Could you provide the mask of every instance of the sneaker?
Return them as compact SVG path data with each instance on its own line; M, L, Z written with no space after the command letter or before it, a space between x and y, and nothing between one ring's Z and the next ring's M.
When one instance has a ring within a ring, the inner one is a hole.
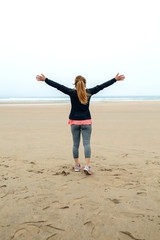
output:
M84 172L88 175L92 175L91 167L86 165L84 168Z
M78 172L81 170L82 166L79 164L80 165L76 165L74 168L75 171Z

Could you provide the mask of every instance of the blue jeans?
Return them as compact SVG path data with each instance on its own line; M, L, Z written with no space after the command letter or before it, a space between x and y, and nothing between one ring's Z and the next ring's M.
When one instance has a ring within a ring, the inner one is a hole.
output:
M71 129L73 140L73 157L75 158L79 158L79 151L80 137L82 132L83 144L84 148L84 152L85 158L89 158L91 157L91 153L90 140L92 130L92 126L91 124L83 125L77 125L73 124L72 126L71 124Z

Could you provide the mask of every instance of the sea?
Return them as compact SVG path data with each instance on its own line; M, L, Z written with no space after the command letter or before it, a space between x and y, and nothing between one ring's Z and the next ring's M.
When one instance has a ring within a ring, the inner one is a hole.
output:
M22 105L45 105L66 104L70 103L70 98L67 96L63 96L65 97L17 97L6 97L4 98L0 97L0 105ZM160 101L160 95L158 96L94 96L91 98L91 102L98 102L117 101Z

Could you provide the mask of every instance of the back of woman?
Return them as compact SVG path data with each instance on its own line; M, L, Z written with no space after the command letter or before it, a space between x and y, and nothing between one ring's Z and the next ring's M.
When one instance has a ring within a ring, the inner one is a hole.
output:
M92 96L107 87L113 84L118 81L123 80L125 79L124 75L119 75L119 73L118 73L115 78L112 79L103 83L92 88L86 89L86 79L80 75L75 78L75 83L74 81L75 88L73 89L67 87L47 78L42 74L41 75L37 75L36 78L39 81L44 81L49 85L53 87L70 96L71 104L71 110L69 116L68 124L70 124L73 141L73 146L72 151L75 164L74 168L75 172L79 172L80 171L82 167L79 161L79 153L80 137L82 133L83 144L84 148L84 152L86 164L84 168L84 172L89 175L93 174L92 173L90 165L91 152L90 141L92 129L92 121L90 112L89 107L91 96Z

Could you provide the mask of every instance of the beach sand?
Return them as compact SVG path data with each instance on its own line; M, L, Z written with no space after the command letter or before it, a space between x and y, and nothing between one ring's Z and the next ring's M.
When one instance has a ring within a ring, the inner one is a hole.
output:
M92 119L91 153L92 151L91 165L93 172L92 176L85 175L83 171L75 173L73 169L74 163L72 153L72 138L70 127L67 123L70 110L70 104L60 105L46 105L18 106L0 105L0 240L84 240L159 240L160 236L160 102L148 101L144 102L115 102L91 103L90 108ZM80 163L85 166L83 145L81 138L80 151Z

